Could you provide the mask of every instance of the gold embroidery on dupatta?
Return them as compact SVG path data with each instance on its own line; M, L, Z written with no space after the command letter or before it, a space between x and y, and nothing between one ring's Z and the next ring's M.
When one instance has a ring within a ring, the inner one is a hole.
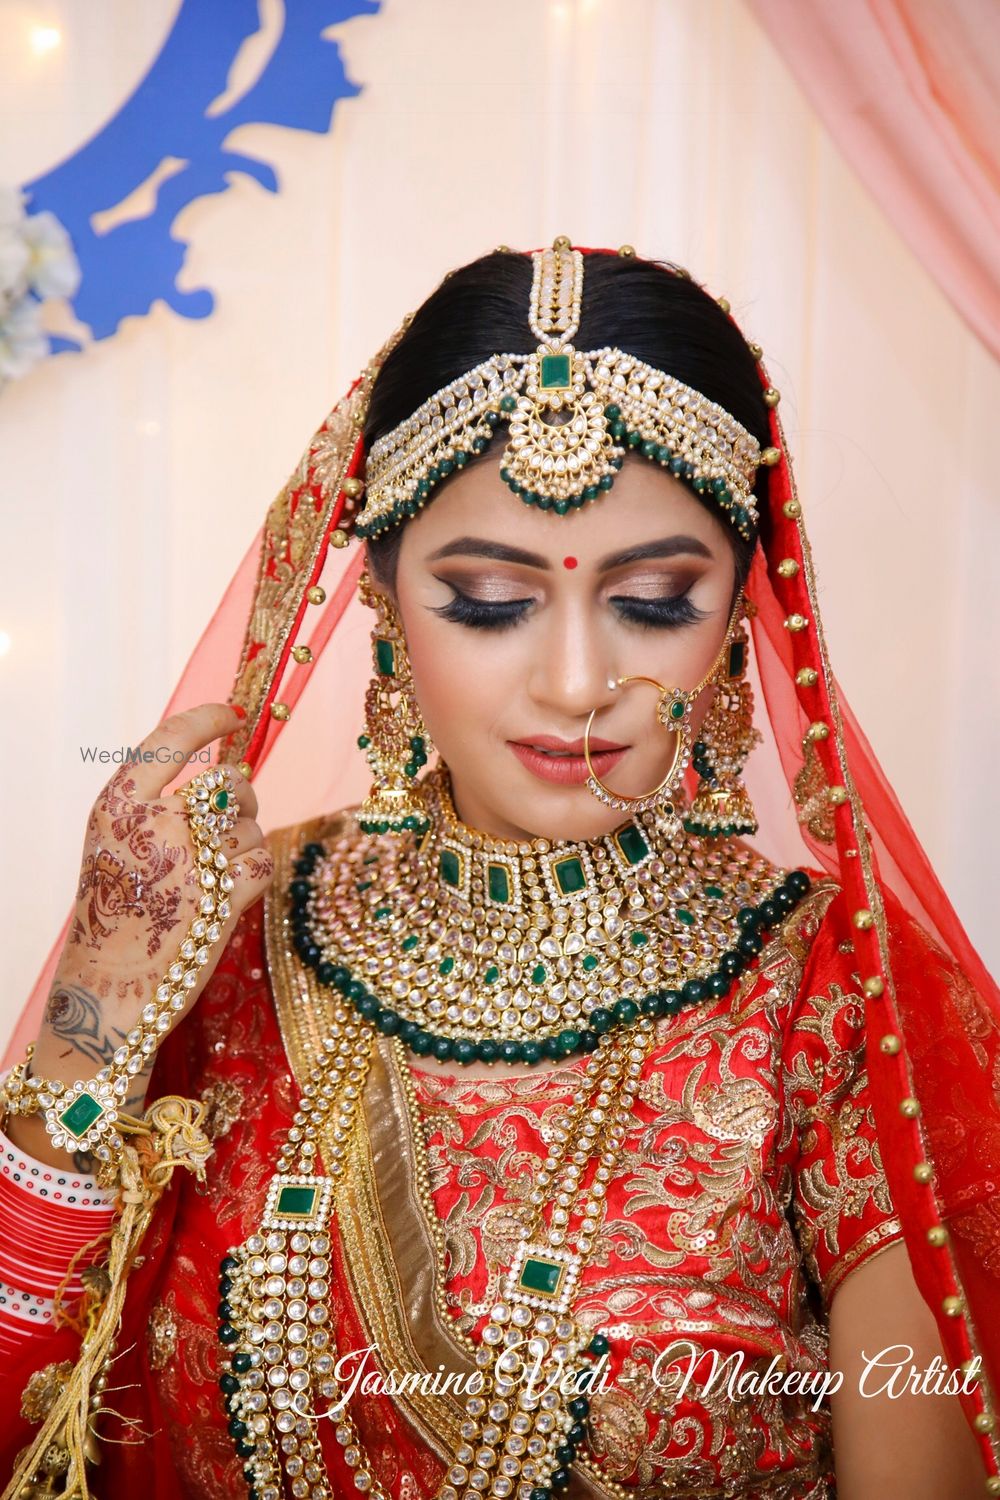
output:
M151 1309L146 1333L149 1365L154 1370L162 1370L175 1355L177 1344L177 1324L172 1308L158 1300Z

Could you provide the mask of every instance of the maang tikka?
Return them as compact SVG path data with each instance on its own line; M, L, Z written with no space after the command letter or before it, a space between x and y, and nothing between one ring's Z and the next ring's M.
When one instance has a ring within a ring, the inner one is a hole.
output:
M390 599L374 587L366 571L359 579L359 592L364 603L377 612L372 634L373 675L365 697L365 730L358 738L359 747L364 750L373 775L373 783L358 812L358 824L367 833L423 833L430 827L427 807L417 776L427 761L431 748L415 696L402 625Z
M700 779L684 825L689 833L710 837L755 834L758 829L757 815L740 776L747 758L762 736L753 724L753 692L746 674L748 660L748 638L742 619L731 635L727 651L717 670L715 697L702 724L698 740L693 747L692 764Z

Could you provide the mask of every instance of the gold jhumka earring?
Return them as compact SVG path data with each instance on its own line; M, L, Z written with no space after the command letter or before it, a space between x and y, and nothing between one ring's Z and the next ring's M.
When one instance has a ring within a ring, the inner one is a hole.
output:
M688 832L706 837L756 834L759 825L753 804L741 779L742 770L750 753L762 737L753 724L753 692L746 675L749 639L741 620L730 640L724 660L717 671L715 696L701 728L700 738L694 746L692 764L701 779L684 826Z
M359 825L365 833L425 833L429 826L427 804L417 777L432 748L416 702L402 624L391 601L373 586L368 573L363 573L358 583L362 601L377 613L371 636L374 673L365 698L365 729L358 739L374 775L372 785L357 814Z

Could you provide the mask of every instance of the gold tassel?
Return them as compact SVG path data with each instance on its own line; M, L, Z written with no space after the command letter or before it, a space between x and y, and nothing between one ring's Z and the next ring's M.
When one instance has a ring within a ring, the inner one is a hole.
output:
M152 1103L141 1121L120 1115L118 1124L125 1138L117 1172L119 1216L111 1233L107 1263L87 1276L79 1310L83 1334L80 1355L74 1366L68 1361L39 1370L30 1378L22 1398L22 1414L29 1420L43 1420L34 1441L19 1454L12 1478L1 1500L91 1500L86 1467L101 1462L95 1425L122 1315L128 1277L157 1206L177 1166L188 1168L202 1182L212 1147L202 1128L206 1110L203 1103L168 1095Z

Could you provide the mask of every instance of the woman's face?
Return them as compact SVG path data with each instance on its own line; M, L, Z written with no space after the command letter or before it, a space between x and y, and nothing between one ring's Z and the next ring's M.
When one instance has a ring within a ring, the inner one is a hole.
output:
M602 805L587 789L582 737L591 709L598 709L591 735L595 770L611 790L643 795L663 778L673 758L674 737L655 721L656 691L642 684L611 688L619 676L641 675L690 691L710 669L725 637L735 585L735 558L724 526L677 479L641 458L629 456L609 494L565 516L525 506L500 480L496 463L480 461L458 475L404 529L398 560L396 600L406 637L417 699L430 737L450 770L456 810L463 821L497 838L594 839L622 823L624 814ZM696 725L710 702L709 688L695 707Z

